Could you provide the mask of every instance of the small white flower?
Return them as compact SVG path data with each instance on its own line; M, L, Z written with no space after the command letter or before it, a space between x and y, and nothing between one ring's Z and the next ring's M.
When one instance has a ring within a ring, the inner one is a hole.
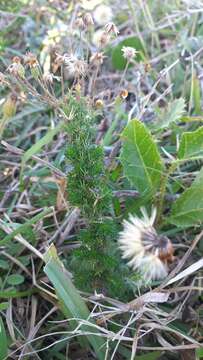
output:
M113 13L110 7L106 5L102 5L97 6L93 13L93 16L97 24L102 26L111 21L113 17Z
M126 60L130 61L130 60L134 59L134 58L139 51L138 52L135 48L128 46L123 46L121 50L123 54L123 56Z
M145 209L141 208L143 218L141 219L136 216L130 215L129 217L129 221L125 220L123 221L124 228L122 232L120 232L119 243L119 247L123 254L122 258L131 260L127 264L134 269L132 270L139 270L144 280L147 281L155 280L164 278L167 276L168 272L167 262L173 260L173 247L171 242L166 236L158 235L153 226L156 216L156 211L155 207L152 211L151 217L149 217Z

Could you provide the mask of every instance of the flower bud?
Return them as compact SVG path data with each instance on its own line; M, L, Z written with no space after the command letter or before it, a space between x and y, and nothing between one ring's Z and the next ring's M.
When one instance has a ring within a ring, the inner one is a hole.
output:
M109 34L108 34L105 32L104 31L101 35L99 42L101 47L104 47L109 43L110 39Z
M97 99L95 102L95 105L96 109L102 109L104 106L104 104L102 100L101 99Z
M145 63L144 65L144 69L146 73L150 72L152 68L150 63Z
M114 34L116 37L119 33L119 31L117 27L113 22L110 22L105 25L105 29L106 33L110 34Z
M3 117L4 119L8 119L14 116L16 112L16 106L17 98L15 94L10 94L7 98L3 105L2 109L3 111Z
M82 30L85 28L85 24L82 18L83 17L79 17L75 20L74 24L75 28L79 28L77 29Z
M121 90L120 94L119 94L122 99L126 99L128 95L128 91L126 89L122 89L124 90Z
M85 15L84 13L83 19L84 23L87 28L91 28L94 24L94 22L91 14L90 13L86 13Z
M37 80L38 79L40 74L39 67L37 66L33 67L31 67L31 73L34 79Z
M22 64L21 63L21 59L19 57L15 56L13 59L13 63L9 66L7 70L9 71L9 73L17 77L18 75L20 78L24 78L25 74L25 70Z
M26 64L28 64L30 68L31 68L35 67L39 65L37 58L34 54L29 51L29 53L28 51L24 57L24 64L28 65Z

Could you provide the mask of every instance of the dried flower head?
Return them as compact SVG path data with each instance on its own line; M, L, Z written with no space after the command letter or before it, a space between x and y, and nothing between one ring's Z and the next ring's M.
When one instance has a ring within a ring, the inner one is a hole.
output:
M102 26L111 21L113 17L113 13L110 7L106 5L100 4L102 5L97 6L95 10L94 11L93 15L95 20L97 24Z
M91 28L94 24L93 18L91 14L89 13L85 13L83 16L83 21L85 25L87 28Z
M134 59L136 55L139 51L138 52L135 48L127 46L123 46L121 50L123 54L123 57L127 60L129 61Z
M150 218L143 207L141 209L143 217L142 220L136 216L130 215L128 220L130 221L124 220L124 228L119 237L119 246L123 254L123 258L131 260L127 264L135 270L139 270L144 280L148 281L165 278L168 273L168 268L167 263L173 260L173 247L171 241L166 236L158 235L153 226L156 216L156 209L153 209Z
M29 53L28 51L24 57L24 63L25 65L29 65L30 68L33 68L38 66L39 65L36 55L29 51Z
M13 59L13 63L9 65L9 67L7 69L8 72L12 75L16 77L24 78L25 74L25 70L22 64L21 63L20 58L16 57Z
M75 55L71 54L73 55L66 55L64 58L64 64L68 71L70 76L74 76L76 77L81 76L85 76L85 75L87 71L87 63L83 60L78 59Z
M21 59L17 56L15 56L14 58L13 56L13 60L12 58L13 63L17 63L17 64L21 63Z
M103 53L104 52L97 52L93 54L92 55L90 58L90 63L93 65L98 66L103 64L103 61L105 57Z
M105 30L108 34L112 34L116 36L119 34L119 31L117 27L113 22L110 22L105 25Z
M69 55L65 53L64 55L58 54L60 53L55 53L56 57L54 61L54 63L57 67L58 70L58 67L62 66L65 62L65 60L68 56Z

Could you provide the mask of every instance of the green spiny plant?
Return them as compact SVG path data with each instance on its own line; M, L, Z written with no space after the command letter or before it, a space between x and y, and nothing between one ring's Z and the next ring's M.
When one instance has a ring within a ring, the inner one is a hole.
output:
M63 110L67 115L70 111L74 114L73 120L68 122L66 129L69 139L69 144L67 147L66 157L71 166L71 170L68 175L67 181L68 187L68 200L71 205L79 207L86 224L85 229L80 230L79 237L82 246L74 252L72 264L74 271L76 284L81 288L87 290L93 288L102 289L107 286L113 292L120 292L123 287L123 282L116 275L116 270L119 265L113 246L117 231L115 221L111 220L109 216L112 212L111 204L112 202L112 193L108 183L108 175L105 170L104 165L104 153L102 147L94 144L95 126L95 116L84 98L77 99L70 95L67 104Z

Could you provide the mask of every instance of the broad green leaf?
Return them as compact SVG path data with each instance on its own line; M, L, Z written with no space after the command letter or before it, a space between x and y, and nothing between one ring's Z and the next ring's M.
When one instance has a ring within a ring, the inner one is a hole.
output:
M172 123L176 122L181 119L182 116L184 112L185 106L185 100L182 98L178 98L180 99L176 99L173 101L168 103L168 105L167 109L161 110L158 107L157 112L158 117L157 121L152 124L152 129L156 130L163 129L169 127Z
M169 222L177 226L186 227L197 225L201 225L203 222L203 167L197 177L192 184L190 188L183 192L173 205L172 208L171 215L168 219L168 223Z
M3 322L2 318L0 316L0 360L5 360L7 358L8 352L7 338Z
M164 166L162 160L158 151L157 146L151 134L144 124L138 120L134 119L127 125L122 134L123 145L121 155L121 160L124 170L125 176L129 179L132 184L140 193L140 194L155 193L159 187L160 183L161 176L164 170Z
M87 320L93 324L94 324L92 320L89 320L90 313L86 305L86 304L73 284L68 273L64 268L57 255L55 247L54 248L53 244L45 255L44 259L46 263L44 270L47 275L54 286L59 300L62 304L62 309L65 316L69 318L74 318L79 323L80 319ZM89 332L93 334L87 336L88 340L94 349L96 356L97 360L104 360L105 356L105 341L99 336L94 335L95 331L94 327L90 325L82 325L80 329L83 332Z
M178 158L181 159L187 159L193 157L202 157L203 155L203 126L199 127L196 131L183 133L181 139L179 148L178 153Z
M12 274L13 275L9 275L7 278L7 282L9 285L13 285L14 286L19 285L23 283L25 279L23 278L25 277L19 274Z
M112 64L115 69L120 70L124 70L126 66L127 62L126 59L124 59L122 51L121 51L124 46L129 47L131 47L140 52L135 56L135 61L139 62L145 58L144 55L144 50L140 40L138 37L130 37L122 41L117 45L114 48L112 52Z
M54 136L60 132L63 127L64 123L62 122L61 121L55 128L48 131L45 136L44 136L39 140L24 153L22 157L21 168L20 177L20 181L22 184L22 179L24 168L26 163L31 157L39 152L42 148L43 147L51 142Z

